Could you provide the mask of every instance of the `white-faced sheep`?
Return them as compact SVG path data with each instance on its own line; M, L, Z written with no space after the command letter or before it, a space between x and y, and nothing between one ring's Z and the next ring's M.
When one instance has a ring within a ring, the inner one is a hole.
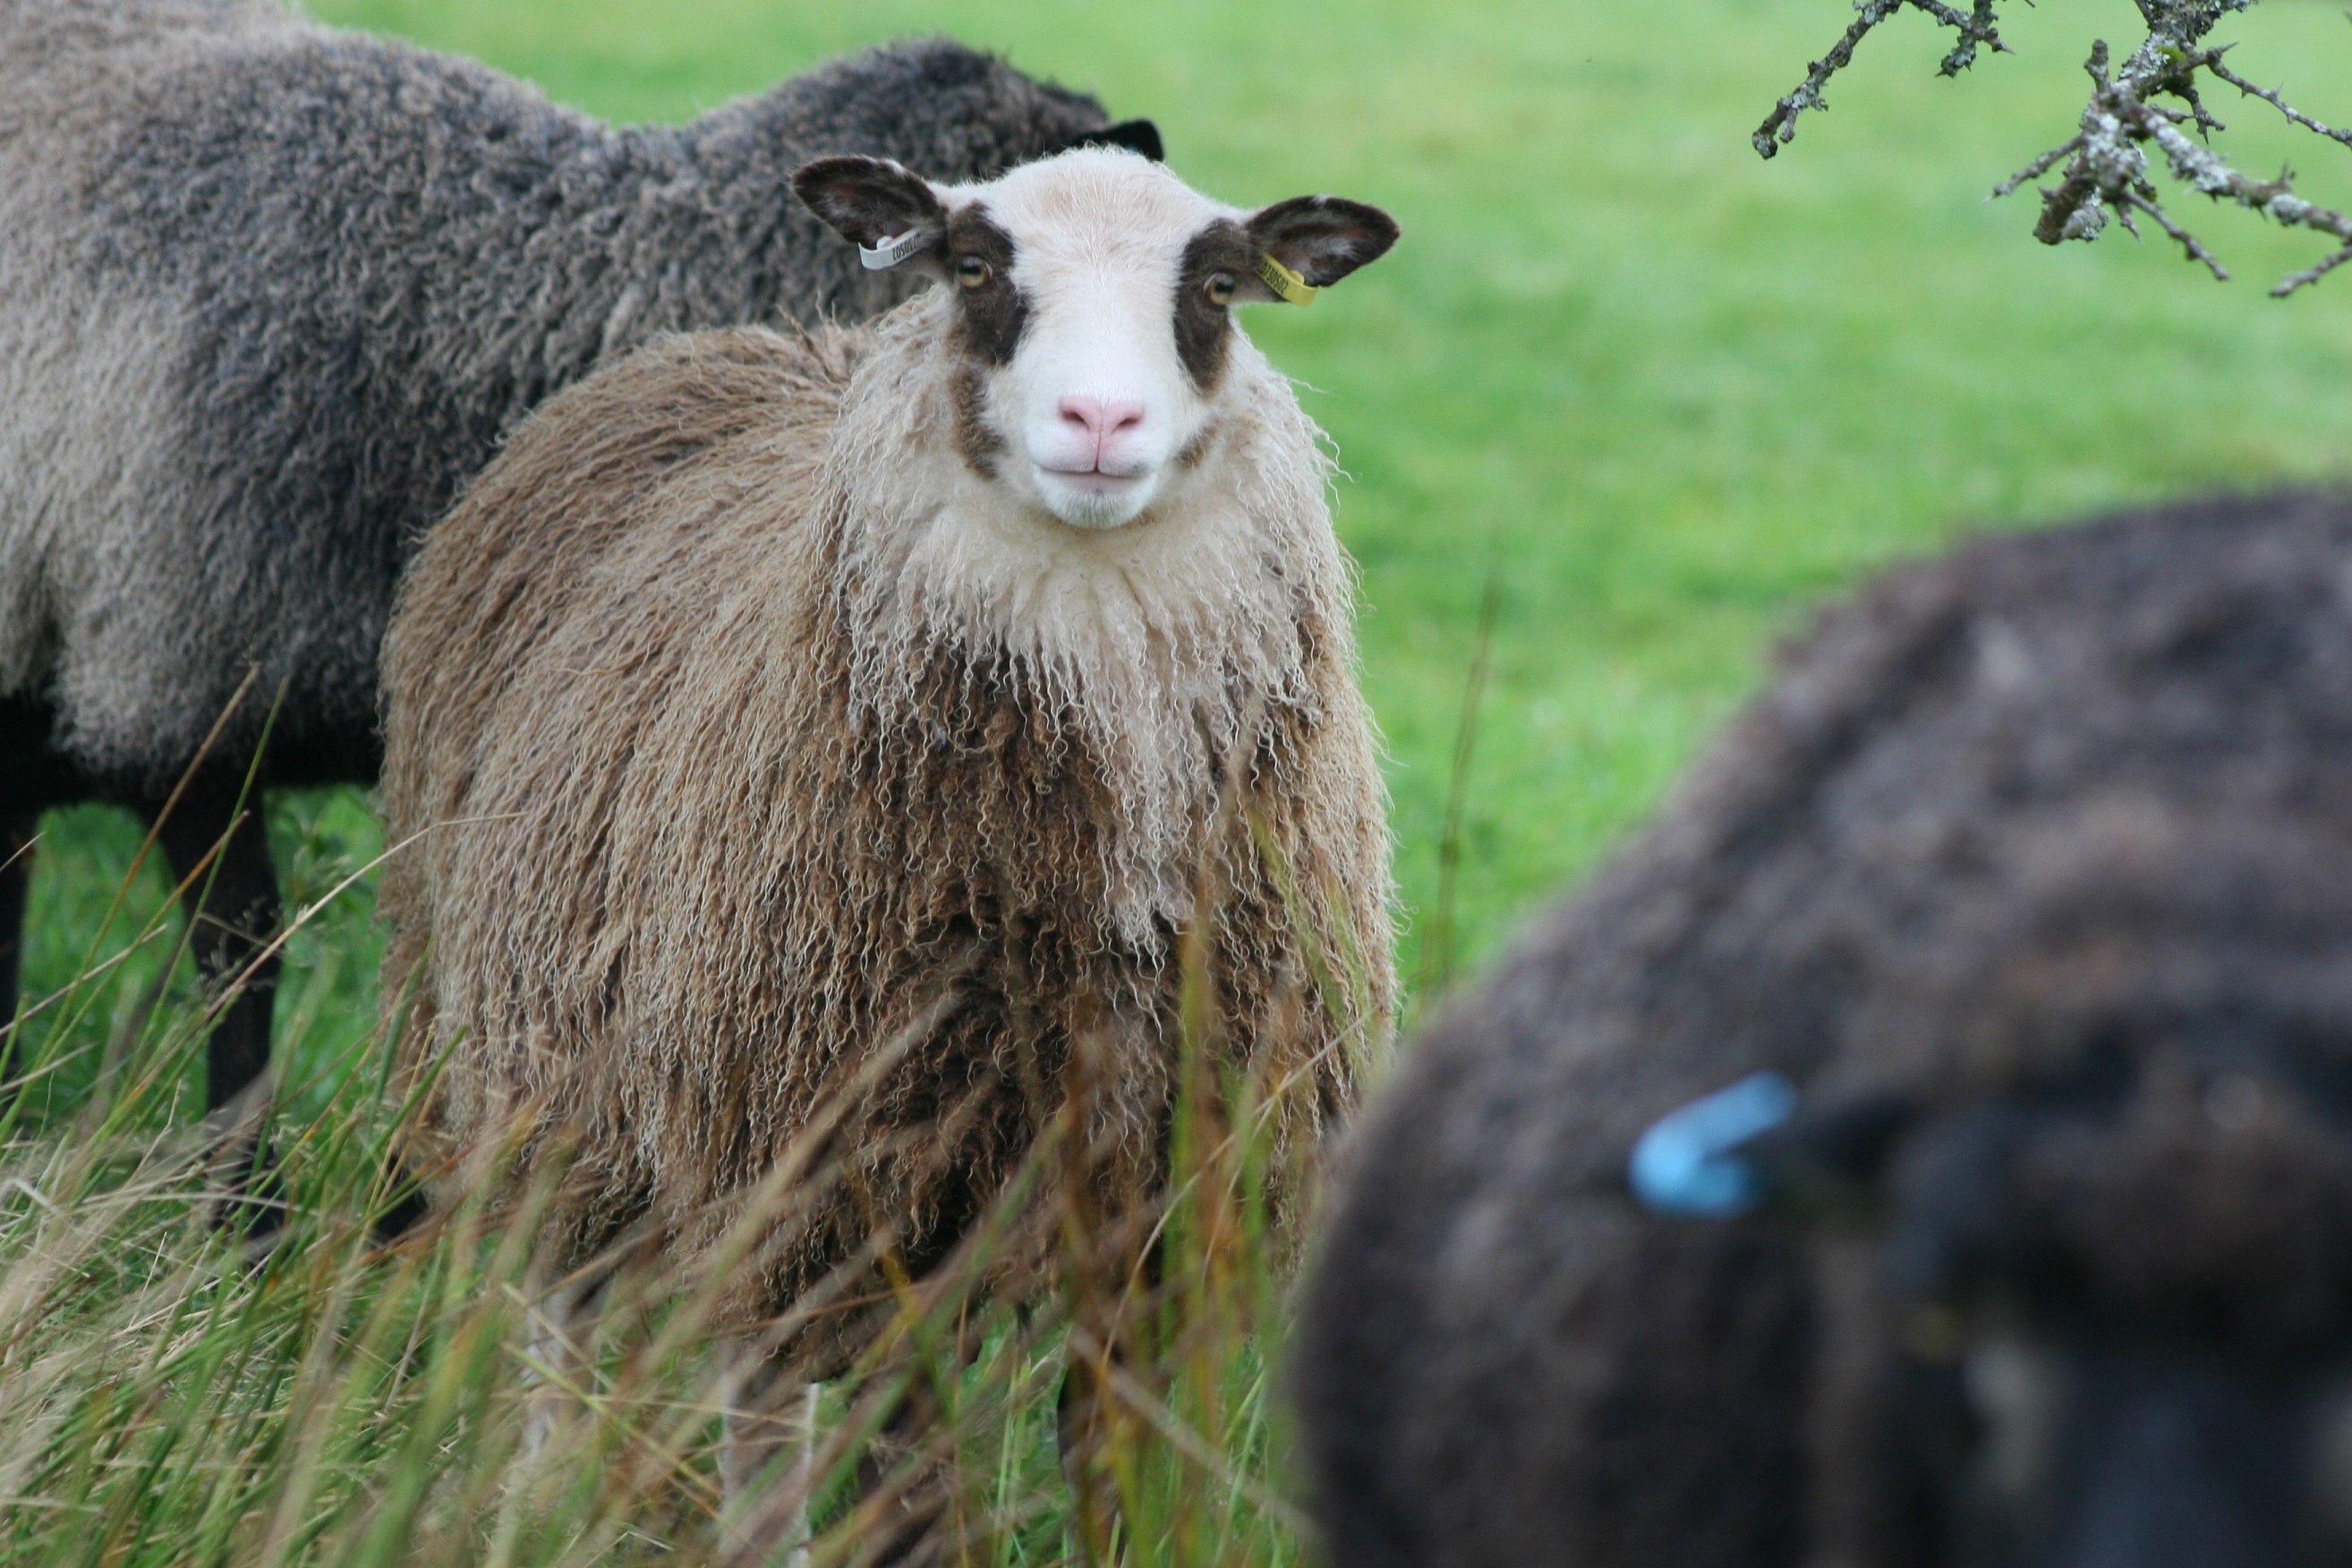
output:
M2352 1561L2352 510L2341 499L2215 501L1990 542L1894 572L1823 622L1636 843L1432 1026L1365 1128L1309 1296L1298 1384L1331 1561L1371 1568L1575 1563L1584 1568L2310 1568Z
M11 856L44 806L101 796L153 815L252 669L259 676L165 827L165 848L184 876L222 839L278 690L263 784L368 781L378 766L376 658L399 571L426 529L529 409L610 354L679 329L877 312L905 295L892 275L862 269L791 197L791 170L825 152L883 153L942 180L982 178L1097 135L1157 146L1148 124L1108 127L1098 105L945 40L902 44L842 60L675 128L612 129L473 62L305 22L273 0L0 0L0 1031L13 1015L25 864ZM277 910L277 889L260 834L230 837L194 940L207 972L240 969ZM272 966L264 962L213 1039L209 1094L217 1107L267 1067Z
M1396 227L1376 208L1319 195L1240 213L1129 152L1078 151L979 185L937 187L884 160L821 160L796 181L811 207L878 261L900 255L940 286L861 333L793 339L756 330L669 339L595 374L532 417L428 541L403 590L386 646L386 816L403 849L385 874L388 1005L415 985L403 1061L440 1067L421 1164L446 1169L439 1196L472 1190L479 1159L517 1145L516 1185L550 1142L570 1161L542 1244L560 1268L630 1231L691 1266L840 1087L870 1065L855 1140L746 1268L719 1327L760 1322L885 1238L917 1276L959 1244L1077 1081L1104 1212L1131 1214L1161 1169L1177 1082L1183 932L1196 932L1215 1003L1202 1048L1288 1087L1272 1107L1279 1170L1351 1101L1355 1066L1383 1035L1391 995L1384 796L1352 665L1349 575L1326 509L1329 466L1292 390L1231 321L1232 305L1330 285L1387 250ZM1011 1279L1040 1262L1007 1247L991 1267Z

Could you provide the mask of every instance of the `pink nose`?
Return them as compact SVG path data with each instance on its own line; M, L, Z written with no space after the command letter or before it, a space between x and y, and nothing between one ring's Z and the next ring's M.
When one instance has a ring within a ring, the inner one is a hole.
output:
M1066 424L1087 432L1098 451L1119 435L1141 426L1146 414L1141 403L1131 400L1106 401L1089 396L1072 395L1060 399L1059 415Z

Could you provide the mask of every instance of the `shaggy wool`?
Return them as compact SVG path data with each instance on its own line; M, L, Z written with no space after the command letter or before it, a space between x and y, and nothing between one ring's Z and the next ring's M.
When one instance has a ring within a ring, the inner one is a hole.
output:
M2298 1449L2326 1431L2352 1287L2352 508L2336 497L2211 501L1970 546L1899 569L1832 611L1628 848L1527 934L1489 981L1444 1008L1365 1124L1309 1295L1297 1383L1331 1559L1368 1568L1490 1568L1543 1561L1610 1568L2340 1561L2291 1554L2331 1529L2291 1487L2342 1472ZM1843 1219L1812 1224L1783 1209L1726 1223L1643 1214L1622 1176L1635 1138L1663 1114L1769 1068L1877 1161ZM2097 1518L2081 1511L2099 1458L2147 1465L2151 1431L2186 1458ZM2094 1552L2066 1531L2141 1528L2174 1534L2165 1554ZM2204 1527L2244 1531L2230 1550L2192 1545Z
M428 542L404 588L387 646L386 816L398 841L380 906L393 924L383 995L416 994L402 1048L412 1073L441 1063L424 1161L444 1164L443 1202L469 1189L484 1155L521 1140L513 1184L552 1145L572 1163L547 1234L574 1260L630 1229L690 1263L838 1089L910 1027L919 1035L870 1089L840 1172L772 1237L720 1325L780 1310L885 1228L918 1268L955 1244L1074 1092L1103 1213L1135 1212L1162 1171L1181 1057L1184 934L1196 936L1213 1001L1193 1039L1213 1071L1244 1068L1268 1085L1276 1188L1351 1100L1359 1066L1381 1047L1393 996L1384 802L1368 715L1354 683L1349 574L1328 516L1328 461L1288 384L1237 337L1222 424L1176 514L1094 533L1036 521L1060 542L1043 558L991 545L986 521L941 500L977 482L954 447L953 301L942 289L861 331L786 337L755 329L669 339L593 375L532 418ZM1000 1281L1030 1275L1035 1258L995 1258Z
M225 741L241 763L282 686L267 777L288 782L366 780L377 766L376 658L399 571L426 530L526 412L609 355L680 329L878 312L905 294L893 275L868 273L793 199L788 175L812 155L846 150L890 156L939 179L984 178L1105 125L1098 105L943 39L896 45L831 64L677 127L612 128L471 61L309 23L270 0L0 0L0 713L15 759L0 756L0 811L97 792L142 798L175 781L251 668L263 697L242 706ZM44 783L26 770L46 742L73 777Z

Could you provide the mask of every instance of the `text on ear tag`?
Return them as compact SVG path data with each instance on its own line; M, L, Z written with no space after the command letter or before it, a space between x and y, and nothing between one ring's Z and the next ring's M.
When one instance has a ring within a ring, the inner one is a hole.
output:
M881 270L894 267L924 247L927 238L921 229L918 228L884 240L875 247L858 246L862 266L868 270Z
M1259 252L1253 266L1256 274L1282 300L1302 306L1311 305L1319 290L1307 283L1302 274L1288 268L1266 252Z

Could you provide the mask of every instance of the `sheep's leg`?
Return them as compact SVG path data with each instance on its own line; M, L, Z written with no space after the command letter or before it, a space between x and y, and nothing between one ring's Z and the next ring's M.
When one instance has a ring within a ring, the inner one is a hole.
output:
M603 1309L604 1277L593 1280L536 1290L528 1330L528 1352L536 1368L525 1421L525 1451L541 1458L573 1447L583 1407L579 1393L588 1388L595 1372L590 1346Z
M207 1110L219 1114L268 1072L270 1056L270 1025L279 960L268 945L279 911L279 895L257 797L247 800L242 813L236 791L192 788L169 812L160 816L160 838L176 879L184 883L193 954L208 985L242 980L242 989L219 1014L207 1046ZM217 846L217 862L204 866Z
M1110 1563L1119 1510L1117 1490L1109 1473L1108 1435L1109 1393L1102 1368L1089 1359L1073 1356L1066 1362L1056 1404L1056 1439L1061 1466L1075 1513L1077 1535L1086 1561ZM1112 1365L1119 1359L1114 1350Z
M20 978L25 918L32 859L31 843L37 828L38 811L0 811L0 1087L11 1081L16 1073L14 1023L20 996Z
M941 1410L929 1383L919 1380L895 1404L862 1453L856 1469L862 1512L868 1516L868 1535L880 1545L861 1560L873 1568L929 1568L949 1556L940 1529L949 1517L945 1478L923 1451L939 1423Z
M1056 1405L1056 1438L1065 1481L1072 1500L1082 1548L1090 1562L1110 1562L1119 1522L1120 1504L1112 1465L1112 1426L1118 1396L1112 1384L1127 1364L1127 1346L1112 1328L1118 1313L1106 1310L1099 1300L1082 1307L1075 1325ZM1145 1306L1159 1293L1165 1260L1161 1245L1156 1241L1145 1248L1134 1268L1121 1268L1111 1277L1122 1283L1113 1300L1123 1299L1129 1281L1142 1289ZM1079 1353L1089 1343L1097 1348L1094 1353Z
M821 1384L788 1377L781 1365L756 1345L735 1348L722 1383L723 1444L720 1458L723 1500L720 1534L730 1560L782 1563L790 1568L804 1568L810 1534L809 1504L813 1488ZM782 1462L787 1452L794 1452L789 1468Z
M89 796L88 784L49 746L55 717L46 703L19 695L0 698L0 1084L20 1071L12 1026L20 997L25 918L33 858L30 847L43 809Z
M267 945L278 915L279 896L256 800L241 814L236 791L192 786L166 814L159 805L149 810L176 879L183 883L191 951L207 987L236 983L242 985L217 1015L207 1045L207 1103L210 1118L226 1139L218 1159L234 1190L244 1197L223 1205L217 1222L264 1232L276 1229L276 1215L265 1192L269 1156L260 1131L268 1091L272 1011L278 971L278 955Z

